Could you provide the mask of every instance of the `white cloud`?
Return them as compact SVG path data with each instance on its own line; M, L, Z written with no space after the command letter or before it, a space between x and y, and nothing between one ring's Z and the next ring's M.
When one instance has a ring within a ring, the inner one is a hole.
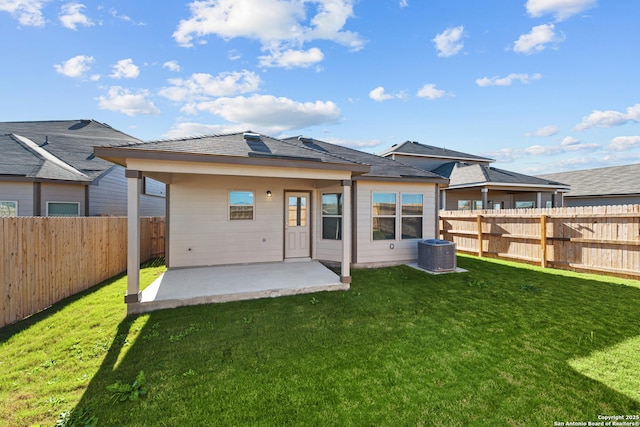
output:
M2 0L0 3L0 12L7 12L22 25L27 26L34 26L39 27L44 26L46 21L42 13L42 9L49 0Z
M113 67L113 71L110 77L116 79L127 78L132 79L138 77L140 72L139 67L134 64L131 58L118 61Z
M446 30L441 33L436 35L432 40L438 52L438 57L448 57L456 55L464 46L460 40L464 35L464 26L459 26L446 29Z
M402 91L391 94L386 93L384 87L379 86L369 92L369 98L375 101L380 102L392 99L402 99L406 98L406 92Z
M113 86L109 88L107 96L102 96L98 98L99 104L99 108L122 113L129 116L146 115L155 115L160 114L160 110L150 101L147 98L149 94L148 90L140 90L133 92L128 89L123 88L119 86Z
M344 29L347 20L353 16L353 4L355 0L301 0L297 1L279 0L200 0L190 3L191 18L181 21L172 36L178 44L185 47L192 46L195 38L201 38L210 35L215 35L227 40L238 37L242 37L260 41L264 51L268 51L275 58L278 52L301 51L300 47L305 43L317 40L328 40L348 47L352 50L360 50L365 44L358 34ZM314 62L318 57L318 51L308 51L306 55L313 54ZM315 15L308 19L306 10L315 10ZM285 65L293 66L291 61L284 61ZM273 66L278 66L278 61L272 61Z
M259 57L261 66L266 67L278 67L288 69L295 68L293 67L307 68L322 61L324 59L324 55L320 49L314 47L308 50L293 50L289 49L283 52L279 51L280 50L272 51L269 55L261 56Z
M276 131L298 129L321 124L333 123L339 120L341 113L336 104L330 101L319 101L302 103L283 97L278 98L270 95L253 95L249 97L240 96L232 98L218 98L214 100L188 105L182 110L188 112L205 111L221 117L230 122L247 124L251 128L269 128Z
M408 5L408 0L400 0L400 4L399 4L401 8L407 7Z
M77 30L77 26L79 25L87 27L93 26L94 22L92 20L82 13L82 10L86 8L86 6L82 4L78 3L67 3L61 7L61 11L59 17L59 19L63 26L69 29L73 30Z
M176 102L190 102L196 100L207 100L212 97L230 96L238 94L255 92L259 89L262 82L260 76L247 70L236 72L229 72L221 73L216 76L206 73L193 73L190 78L186 79L178 78L168 80L172 86L164 88L159 91L160 95Z
M640 122L640 104L636 104L627 108L626 113L610 110L605 111L593 110L592 113L587 116L583 117L582 122L575 127L575 130L579 130L579 131L595 127L609 127L622 125L631 122Z
M499 162L506 163L513 162L524 157L535 156L547 156L562 155L567 153L582 152L592 152L601 149L601 145L594 143L584 143L577 139L571 136L566 136L559 144L553 145L533 145L523 149L509 148L500 149L490 153L485 154Z
M109 10L109 12L113 17L132 24L135 25L139 26L143 26L146 24L143 22L137 22L127 15L121 14L115 9L113 9L113 8Z
M544 137L552 136L558 133L559 129L554 125L548 125L541 128L536 129L533 133L529 133L525 134L525 136L529 136Z
M169 70L174 72L178 72L182 69L181 68L177 61L173 60L169 61L164 62L162 66L164 68L170 69Z
M610 143L607 148L612 151L624 151L630 148L635 147L640 147L640 136L620 136L612 139Z
M228 52L227 56L229 60L234 61L238 60L238 59L242 58L242 54L237 50L236 49L232 49Z
M527 0L526 7L528 14L535 18L547 15L553 15L557 21L561 21L586 10L595 7L597 4L597 0Z
M559 43L564 41L564 36L556 35L554 24L544 24L533 27L530 33L521 35L514 43L513 50L518 53L529 54L537 53L542 51L551 43Z
M515 81L519 81L524 84L530 83L532 81L539 80L543 77L540 73L532 74L534 75L524 74L520 74L512 73L505 77L484 77L476 80L476 84L481 87L494 86L510 86Z
M417 97L425 97L431 99L437 99L445 96L445 91L440 89L436 89L436 84L425 84L417 93Z
M90 64L94 63L94 58L92 56L78 55L67 60L60 64L55 64L54 67L57 72L71 78L80 78L84 77L86 72L90 69Z

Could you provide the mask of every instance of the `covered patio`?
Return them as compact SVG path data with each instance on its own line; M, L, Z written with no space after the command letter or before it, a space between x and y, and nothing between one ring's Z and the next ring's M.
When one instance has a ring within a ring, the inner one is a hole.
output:
M175 307L274 297L337 290L349 290L349 283L342 283L338 275L317 261L303 261L301 262L281 262L220 266L169 269L140 293L140 301L127 304L129 314L147 312Z

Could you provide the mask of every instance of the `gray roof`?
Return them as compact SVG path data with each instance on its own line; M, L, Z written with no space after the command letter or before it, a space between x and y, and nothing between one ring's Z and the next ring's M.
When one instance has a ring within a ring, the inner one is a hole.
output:
M346 159L331 153L316 150L290 142L247 131L239 133L153 141L140 143L124 144L118 143L96 148L96 155L118 162L127 157L151 157L155 158L159 155L164 158L176 160L217 161L250 164L286 165L290 162L294 162L301 167L325 167L321 165L333 165L338 168L364 172L369 171L369 166L354 160Z
M492 159L483 157L444 148L432 146L413 141L406 141L400 144L396 144L380 153L381 156L388 156L395 153L398 154L417 155L441 159L462 160L471 160L486 163L495 161Z
M38 179L49 179L71 181L92 181L114 166L111 162L93 156L93 147L102 145L140 142L140 140L116 130L105 124L90 120L65 120L60 121L0 122L1 150L3 154L0 164L0 175L7 175Z
M438 167L434 172L441 174L450 178L450 187L463 187L483 184L528 186L534 187L538 186L547 187L569 188L567 185L556 181L527 175L479 164L468 164L460 162L449 162Z
M565 195L569 197L588 196L597 196L636 195L640 194L640 163L636 164L589 169L567 172L540 175L541 178L557 180L570 184L572 190Z
M368 177L396 178L409 179L429 180L446 183L447 180L438 174L413 167L391 159L330 143L310 138L301 137L296 137L286 138L285 141L321 152L328 153L348 160L370 165L371 167L370 171L361 176Z

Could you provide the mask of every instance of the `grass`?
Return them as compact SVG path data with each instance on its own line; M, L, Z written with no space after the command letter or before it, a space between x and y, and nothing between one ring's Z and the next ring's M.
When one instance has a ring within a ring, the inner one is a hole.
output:
M351 291L326 293L165 310L134 317L124 317L125 278L119 278L0 332L0 424L14 426L36 424L53 425L61 412L73 410L77 418L98 419L98 425L165 426L192 425L316 425L357 426L440 425L444 426L493 425L525 426L598 420L598 415L640 414L640 309L640 283L613 278L547 270L517 264L459 257L459 265L469 273L432 276L405 266L354 271ZM144 392L138 400L121 402L107 388L117 383L127 390L144 370ZM162 271L161 267L144 268L142 282L147 284Z

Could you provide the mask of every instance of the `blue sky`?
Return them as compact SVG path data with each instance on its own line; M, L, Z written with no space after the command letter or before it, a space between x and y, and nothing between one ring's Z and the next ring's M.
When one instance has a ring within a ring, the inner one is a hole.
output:
M1 121L47 120L91 118L145 140L251 130L282 138L300 134L376 153L396 143L411 140L493 158L497 167L532 174L536 174L640 162L640 0L312 0L212 0L159 2L124 1L75 2L52 0L0 0Z

